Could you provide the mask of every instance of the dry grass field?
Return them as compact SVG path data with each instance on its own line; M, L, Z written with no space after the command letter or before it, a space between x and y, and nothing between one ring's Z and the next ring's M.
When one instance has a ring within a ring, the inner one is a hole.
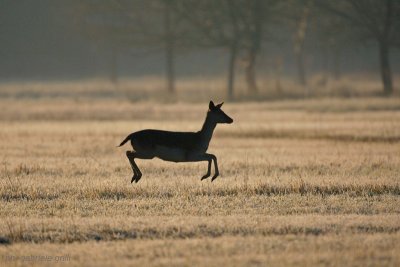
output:
M131 170L124 152L131 147L115 148L128 133L145 128L154 128L187 131L198 130L203 122L208 103L179 102L158 104L150 100L131 102L121 94L115 94L103 88L96 90L74 84L65 95L57 94L57 88L69 85L36 85L6 84L1 87L0 144L0 266L80 266L194 266L198 265L217 266L400 266L400 98L361 97L348 99L323 97L306 100L280 100L265 102L246 102L226 103L223 110L235 119L234 124L218 126L208 151L217 154L221 175L212 184L209 179L200 182L200 178L206 171L207 163L170 163L156 159L149 161L137 160L144 175L138 184L130 184Z

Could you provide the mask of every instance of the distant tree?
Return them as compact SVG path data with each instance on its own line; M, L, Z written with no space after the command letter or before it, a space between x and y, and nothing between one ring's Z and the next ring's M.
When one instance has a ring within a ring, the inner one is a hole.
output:
M275 7L278 2L277 0L205 0L201 1L191 0L182 1L176 0L174 10L193 27L192 45L204 47L218 47L227 49L229 55L227 85L227 95L231 100L234 96L234 87L236 63L239 57L244 54L245 63L245 74L248 91L253 94L257 92L257 88L255 70L256 60L263 43L266 25L271 22L271 18Z
M310 17L312 1L306 1L300 10L299 17L297 22L297 26L294 38L294 51L296 58L297 65L299 78L300 85L307 86L307 80L305 70L305 42L307 30L309 26L309 17Z
M175 73L174 66L176 46L181 45L180 38L182 29L176 19L175 14L171 9L171 5L172 1L166 0L150 0L146 1L136 0L83 0L77 2L79 12L78 16L82 25L84 25L84 32L90 38L96 41L100 41L111 48L113 57L111 61L112 69L112 73L116 72L116 56L121 48L129 49L133 48L150 49L153 51L164 51L165 59L166 85L167 91L174 94L175 88ZM116 76L112 74L111 77Z
M282 5L281 1L275 0L253 0L249 1L245 1L241 9L242 13L240 21L243 29L243 48L245 55L245 76L249 93L256 94L258 90L258 87L256 81L256 60L264 44L265 43L273 41L274 36L271 32L271 27L279 25L278 19L282 12L283 5Z
M314 0L287 0L283 2L284 6L281 19L281 24L289 30L293 34L292 40L292 44L294 56L294 60L297 71L298 78L298 82L306 89L305 94L308 94L307 80L306 65L306 45L308 37L310 30L310 21L315 14L314 9Z
M74 3L76 8L75 11L75 18L78 29L85 37L94 42L97 46L105 48L110 51L108 59L110 75L109 76L111 82L116 83L118 78L117 67L118 63L117 60L119 51L123 49L123 42L121 38L122 36L119 32L119 26L117 22L113 20L111 15L116 11L114 6L111 1L100 1L96 2L90 1L77 1L72 3Z
M286 40L284 42L290 42L292 45L295 67L297 74L299 84L303 86L305 91L304 94L308 96L307 77L306 62L307 57L306 53L307 39L313 39L309 36L312 30L312 19L315 14L314 5L314 0L286 0L282 1L280 9L279 26L282 30L287 31L286 35L291 36L290 41Z
M191 35L192 44L199 47L217 47L226 48L229 52L228 74L227 85L227 95L229 99L233 99L234 95L234 80L235 68L239 51L241 38L239 29L237 1L223 1L219 0L215 1L211 0L198 1L194 0L180 1L174 1L174 10L190 25L193 30Z
M165 48L166 66L167 88L168 92L174 93L175 89L175 70L174 66L175 52L175 41L176 35L174 29L176 29L176 25L174 25L174 21L173 14L171 10L171 5L168 4L166 0L162 2L164 10L164 38Z
M376 42L379 49L380 69L384 92L387 96L393 94L393 84L390 63L390 48L399 44L400 20L400 1L396 0L343 0L331 1L317 0L317 5L324 10L345 20L348 24L359 37L359 41L372 40Z
M341 62L343 50L348 49L350 47L354 48L354 46L357 41L352 32L347 26L345 21L338 17L320 10L316 10L313 20L311 24L311 29L314 33L319 47L322 51L322 57L324 73L326 75L330 72L333 78L336 80L340 79L341 75Z

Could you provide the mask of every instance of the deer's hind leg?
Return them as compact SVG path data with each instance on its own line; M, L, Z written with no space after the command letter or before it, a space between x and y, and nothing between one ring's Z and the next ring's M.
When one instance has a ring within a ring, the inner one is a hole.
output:
M142 177L142 173L134 160L135 158L142 159L150 159L154 158L154 155L147 153L139 152L127 151L126 154L129 160L132 169L134 174L131 180L131 182L132 184L134 180L137 183L141 178Z
M131 180L131 184L133 181L137 181L136 182L141 178L142 174L140 170L136 164L134 160L135 156L135 153L131 151L126 151L126 155L130 163L133 173L132 179Z

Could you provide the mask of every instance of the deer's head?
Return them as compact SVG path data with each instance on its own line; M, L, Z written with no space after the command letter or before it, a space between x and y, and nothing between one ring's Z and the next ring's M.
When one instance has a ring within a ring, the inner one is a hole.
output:
M223 104L223 102L219 104L215 105L214 105L213 101L210 101L209 106L208 115L211 120L216 123L226 123L231 124L233 121L233 119L231 118L226 114L222 111L221 107Z

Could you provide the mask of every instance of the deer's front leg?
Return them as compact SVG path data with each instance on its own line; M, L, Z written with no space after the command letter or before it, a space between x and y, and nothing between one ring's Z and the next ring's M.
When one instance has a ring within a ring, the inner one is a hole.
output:
M204 155L205 160L209 161L208 162L208 169L207 174L203 176L201 180L205 179L209 177L211 173L211 162L214 161L214 164L215 172L213 176L211 181L215 180L219 175L219 171L217 163L217 159L215 155L206 153Z
M207 178L211 175L211 167L212 159L210 158L206 159L208 160L208 168L207 173L200 179L203 180Z
M215 171L214 175L211 180L211 182L215 180L219 175L219 171L218 167L217 160L216 156L212 154L209 154L213 160L214 161L214 165Z
M203 180L207 178L211 175L211 163L214 157L216 156L209 154L206 153L202 154L198 154L192 153L194 154L189 154L187 158L187 161L191 162L208 161L208 168L207 173L200 179Z

